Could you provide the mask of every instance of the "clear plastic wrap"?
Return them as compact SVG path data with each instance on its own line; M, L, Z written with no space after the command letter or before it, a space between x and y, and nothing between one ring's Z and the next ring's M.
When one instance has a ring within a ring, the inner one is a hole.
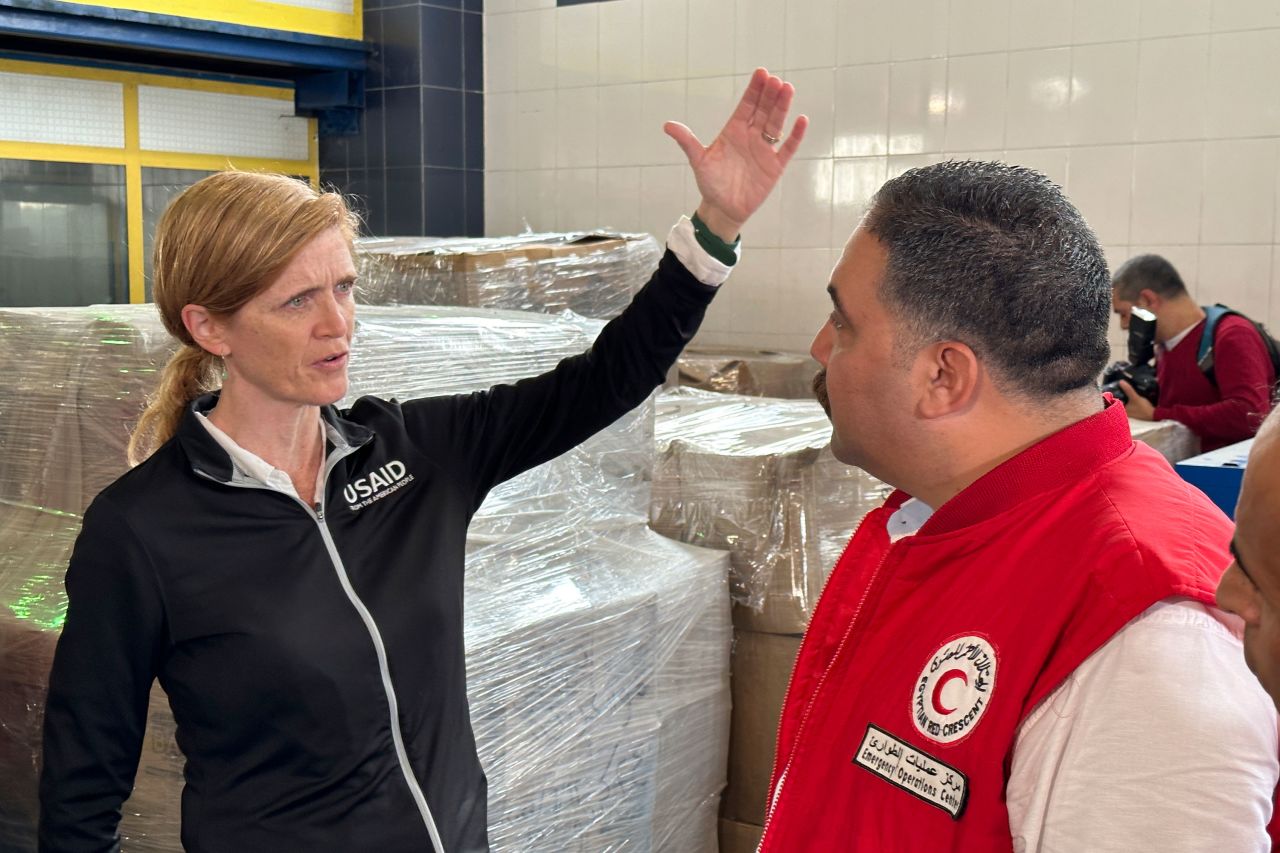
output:
M78 308L0 310L0 500L81 513L95 494L126 470L125 449L131 428L156 383L156 374L175 346L151 306L93 306Z
M1171 465L1200 453L1200 440L1186 425L1173 420L1153 421L1143 421L1131 418L1129 422L1133 438L1149 445L1162 454Z
M79 308L0 310L0 501L82 514L94 496L127 469L125 451L130 431L174 346L151 305L116 305ZM587 348L603 323L578 317L431 307L360 306L350 372L352 386L344 404L367 392L400 399L467 392L536 374ZM616 498L624 488L630 499L603 502L600 512L618 511L642 520L648 507L648 473L652 466L652 407L647 403L569 454L498 488L482 512L481 525L502 524L504 513L566 512L582 504L573 497L606 484ZM548 480L546 485L534 488L530 480Z
M469 687L478 743L494 794L490 805L491 841L494 851L573 850L715 851L715 820L727 757L729 619L725 554L674 543L638 525L610 528L540 525L520 537L489 541L469 538L467 643Z
M47 677L59 629L65 616L66 603L61 584L70 544L79 528L79 516L0 504L0 600L5 604L0 609L0 851L34 849L38 749Z
M648 278L661 256L661 248L651 235L612 233L540 233L498 238L369 238L358 241L361 302L372 305L387 304L449 305L555 313L568 310L586 317L609 319L619 313Z
M405 399L467 392L531 376L551 368L563 358L586 350L603 327L602 321L570 316L551 317L528 313L441 307L363 306L358 310L358 327L351 365L351 385L347 403L364 394ZM653 465L653 411L651 400L564 456L497 487L473 520L472 531L484 535L502 532L514 533L543 516L554 518L584 512L634 520L645 518L649 499L649 475ZM598 502L582 499L598 492L609 498Z
M728 348L707 348L693 347L683 353L677 363L679 386L733 394L789 399L813 399L812 381L820 366L807 354Z
M73 513L0 504L0 638L0 851L35 850L36 793L41 729L48 672L67 607L61 582L81 518ZM148 729L132 797L125 805L121 831L126 851L180 851L177 822L183 767L174 736L174 724L163 692L157 684L151 692Z
M859 469L839 463L830 453L830 422L816 401L775 399L717 393L684 387L659 394L655 432L658 454L653 482L650 527L680 541L731 551L735 625L748 630L775 633L803 633L826 578L859 521L893 490ZM1174 421L1148 422L1130 420L1133 435L1175 462L1194 454L1199 442L1187 427Z
M469 533L466 630L470 701L481 756L490 780L491 839L495 853L624 850L708 853L715 850L715 822L725 777L729 705L727 672L730 641L727 555L670 542L645 527L652 464L653 406L651 401L580 447L497 488L479 511ZM48 667L65 612L62 578L83 510L95 492L123 472L127 433L172 346L149 305L0 312L0 461L0 775L0 850L34 850L35 784ZM539 372L586 348L602 324L577 318L451 308L362 305L351 367L351 399L366 392L402 399L432 394L465 393ZM154 688L143 758L122 827L125 851L179 851L178 822L183 764L164 694Z
M802 633L829 573L859 521L891 492L891 488L861 470L839 462L829 452L831 425L816 401L757 398L681 388L659 394L655 431L658 453L653 482L650 527L679 541L731 551L734 624L749 630L777 633Z

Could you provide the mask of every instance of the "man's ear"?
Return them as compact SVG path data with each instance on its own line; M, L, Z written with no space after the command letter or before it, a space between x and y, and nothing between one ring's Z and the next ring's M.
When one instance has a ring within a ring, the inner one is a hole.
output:
M1153 290L1144 288L1139 293L1135 303L1138 307L1154 312L1159 308L1162 302L1162 297Z
M916 412L923 418L934 419L962 412L970 408L976 400L982 369L977 356L968 345L955 341L942 341L923 348L917 356L917 366L922 380Z
M183 306L181 316L185 327L197 345L209 352L220 357L225 357L230 354L230 349L226 342L224 325L221 321L202 306L191 304Z

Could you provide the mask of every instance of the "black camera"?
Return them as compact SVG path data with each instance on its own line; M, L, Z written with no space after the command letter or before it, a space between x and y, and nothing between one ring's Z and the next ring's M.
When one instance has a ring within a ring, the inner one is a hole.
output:
M1128 401L1128 397L1118 384L1122 380L1127 381L1136 393L1154 405L1158 404L1159 391L1155 366L1151 363L1154 356L1156 319L1153 313L1135 306L1130 312L1128 346L1128 361L1116 362L1105 370L1102 379L1101 391L1110 393L1123 403Z

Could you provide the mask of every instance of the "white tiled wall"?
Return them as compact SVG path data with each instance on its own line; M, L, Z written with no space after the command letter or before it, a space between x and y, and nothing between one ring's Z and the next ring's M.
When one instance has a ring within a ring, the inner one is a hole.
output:
M1063 185L1093 225L1113 265L1136 253L1156 251L1173 260L1201 302L1222 301L1280 328L1280 3L1275 0L800 0L614 0L555 8L555 0L486 0L487 232L603 226L647 230L661 237L678 214L694 208L697 195L677 147L660 131L664 119L682 119L709 143L754 67L764 65L794 82L813 127L783 183L745 230L743 263L709 313L701 341L804 350L827 310L825 279L870 195L885 179L912 167L958 156L999 159L1035 167Z

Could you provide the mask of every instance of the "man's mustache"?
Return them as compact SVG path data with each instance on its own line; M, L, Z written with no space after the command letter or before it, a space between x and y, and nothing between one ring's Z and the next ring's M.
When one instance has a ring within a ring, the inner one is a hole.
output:
M826 377L827 371L823 367L815 376L812 382L812 388L814 395L829 418L831 416L831 412L828 394L826 384Z

